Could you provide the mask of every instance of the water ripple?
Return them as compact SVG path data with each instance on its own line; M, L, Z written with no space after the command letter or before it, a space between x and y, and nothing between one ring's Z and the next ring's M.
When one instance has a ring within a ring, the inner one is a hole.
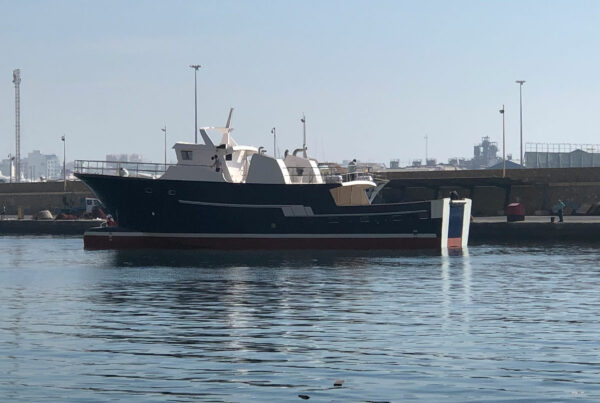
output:
M465 256L410 253L329 252L225 253L155 251L143 252L83 251L80 238L35 238L1 237L0 244L0 395L8 400L101 401L112 399L148 401L292 401L304 394L317 401L486 400L596 401L600 399L600 284L599 251L595 246L555 245L483 245L471 248ZM332 386L336 379L344 379L343 387Z

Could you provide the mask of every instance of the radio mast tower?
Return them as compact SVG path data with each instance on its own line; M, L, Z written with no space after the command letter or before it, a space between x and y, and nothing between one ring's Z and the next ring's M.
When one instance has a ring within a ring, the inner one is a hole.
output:
M15 167L15 182L20 182L21 173L20 158L20 84L21 80L20 75L20 69L14 69L13 72L13 82L15 85L15 126L16 144Z

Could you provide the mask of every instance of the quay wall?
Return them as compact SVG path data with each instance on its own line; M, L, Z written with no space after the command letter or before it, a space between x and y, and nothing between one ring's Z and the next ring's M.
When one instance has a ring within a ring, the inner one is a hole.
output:
M20 206L23 214L28 215L34 214L42 210L50 210L54 215L63 209L67 209L79 207L83 207L83 199L86 197L95 197L89 188L82 181L66 181L66 191L63 181L59 182L10 183L0 183L0 212L5 205L7 215L16 215Z
M51 235L74 236L82 236L85 231L93 227L98 227L102 225L104 221L100 220L39 220L25 219L21 220L13 219L7 219L5 220L0 220L0 236L5 235Z
M457 191L460 196L473 198L473 216L502 215L506 203L523 202L527 215L542 214L549 214L560 198L567 204L566 214L576 210L586 210L600 201L600 167L581 168L510 169L506 171L506 177L502 178L502 170L415 171L390 170L377 173L391 181L382 191L382 199L386 201L414 201L447 196L452 191Z
M596 181L600 182L600 167L588 167L584 168L568 168L506 169L506 178L528 180L534 179L541 182L562 182L566 181L583 182ZM381 172L389 179L420 178L488 178L493 177L498 178L502 178L502 170L497 170L484 169L480 170L457 170L435 171L419 171L387 170Z
M471 223L469 239L469 245L494 244L501 243L512 244L510 243L529 242L537 243L548 242L576 242L593 243L597 245L600 241L600 223L596 222L565 222L561 223L539 222L531 222L525 221L512 223L508 222L485 222Z

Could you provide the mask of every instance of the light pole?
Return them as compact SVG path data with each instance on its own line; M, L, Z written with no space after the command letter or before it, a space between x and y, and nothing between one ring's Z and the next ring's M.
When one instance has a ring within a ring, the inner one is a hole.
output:
M164 132L164 160L165 170L166 172L167 158L167 144L166 140L167 136L167 132L166 123L163 129L162 127L161 130L162 131Z
M275 158L277 158L276 145L276 129L274 126L271 131L271 132L273 135L274 139L274 143L273 154Z
M517 81L515 82L519 84L520 92L520 162L521 166L524 166L523 155L523 134L522 113L522 88L523 84L527 81L523 80L515 80Z
M201 69L201 65L191 65L189 66L195 70L194 75L195 81L194 79L195 85L195 143L197 144L198 125L197 122L197 72L200 67Z
M503 162L502 177L504 178L506 174L506 165L505 138L505 109L504 104L499 112L502 114L502 129L503 149Z
M61 139L63 143L63 174L64 190L66 193L66 141L65 136L64 134L61 138Z
M9 153L8 155L9 165L9 183L12 183L13 171L13 160L16 158Z
M302 116L301 121L303 125L303 157L306 158L307 158L306 136L306 121L304 113L303 114L303 118Z

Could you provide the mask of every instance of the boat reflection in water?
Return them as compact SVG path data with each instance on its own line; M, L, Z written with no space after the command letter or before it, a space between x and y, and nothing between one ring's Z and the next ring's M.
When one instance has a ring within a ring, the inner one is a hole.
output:
M176 254L171 250L164 249L142 250L116 250L112 259L109 260L112 267L174 267L208 269L221 269L241 267L254 268L302 268L313 267L327 268L372 266L379 261L383 263L404 258L409 259L426 256L431 257L439 256L444 258L453 257L468 256L468 248L448 248L440 250L431 249L419 250L330 250L315 250L307 251L297 250L275 251L254 251L250 250L234 251L179 250Z

